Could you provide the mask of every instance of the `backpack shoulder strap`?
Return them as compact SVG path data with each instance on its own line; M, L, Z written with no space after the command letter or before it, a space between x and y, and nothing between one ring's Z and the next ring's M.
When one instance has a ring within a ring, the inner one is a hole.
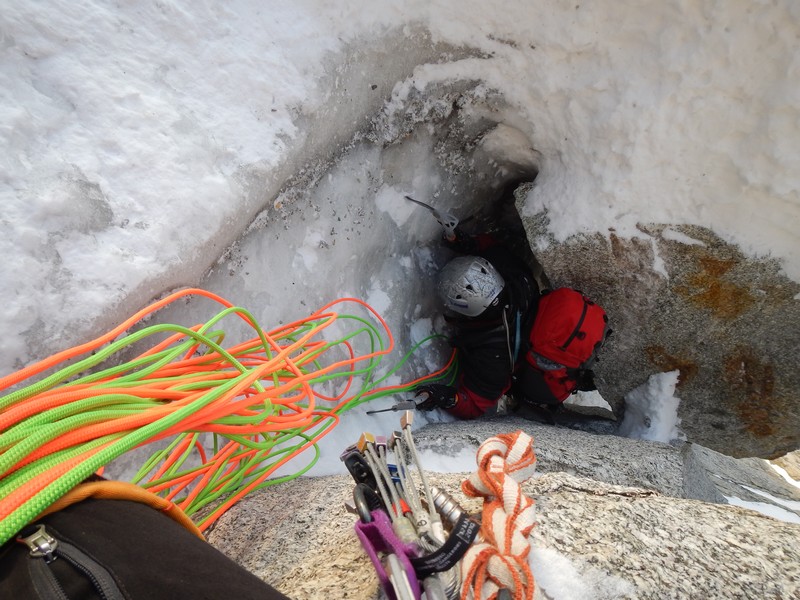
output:
M144 504L161 512L175 521L201 539L206 540L198 528L184 512L173 502L160 497L149 491L135 484L119 481L108 481L104 480L82 483L74 487L65 495L52 504L35 519L37 520L47 515L64 509L69 506L90 498L105 500L130 500Z

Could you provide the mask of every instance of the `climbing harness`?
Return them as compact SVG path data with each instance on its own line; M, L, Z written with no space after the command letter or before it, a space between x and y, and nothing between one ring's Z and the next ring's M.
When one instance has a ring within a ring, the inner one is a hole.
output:
M374 566L380 583L390 600L421 599L423 591L427 600L452 600L459 597L461 584L458 562L476 537L480 525L455 506L455 502L449 495L431 486L421 465L411 431L413 413L408 409L401 418L401 430L393 432L389 438L365 433L342 453L341 458L356 482L353 495L354 505L349 509L360 517L355 526L355 531L364 549ZM418 490L410 467L413 463L421 484ZM394 455L395 463L389 463L389 453Z

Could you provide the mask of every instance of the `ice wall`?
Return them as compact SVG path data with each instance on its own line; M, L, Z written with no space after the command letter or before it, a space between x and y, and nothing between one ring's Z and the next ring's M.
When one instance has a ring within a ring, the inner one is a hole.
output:
M113 7L97 2L45 2L7 7L0 16L0 134L5 148L0 169L1 320L5 334L0 369L4 373L99 331L168 288L196 283L258 214L283 228L282 209L313 213L304 195L280 196L281 188L314 187L324 164L359 133L377 132L378 149L392 147L380 120L387 115L427 115L436 128L442 88L464 86L494 99L472 109L478 135L498 121L520 132L539 154L540 177L525 206L529 214L547 209L556 240L584 231L646 237L637 226L641 222L686 223L709 227L750 254L776 256L789 276L800 280L797 225L800 220L798 129L798 5L788 0L772 3L671 1L645 7L635 2L557 5L508 2L501 9L476 0L408 3L358 2L342 7L309 0L267 9L252 0L239 0L222 7L208 1ZM505 164L443 163L436 147L420 148L423 166L402 185L471 207L467 183L470 169L506 177ZM319 294L335 294L342 267L319 248L319 241L306 252ZM269 285L290 285L285 269L272 267ZM374 274L362 271L356 288L369 289ZM271 314L276 321L299 307L281 305ZM395 294L394 302L415 303L414 298ZM426 104L425 110L408 112L409 103Z

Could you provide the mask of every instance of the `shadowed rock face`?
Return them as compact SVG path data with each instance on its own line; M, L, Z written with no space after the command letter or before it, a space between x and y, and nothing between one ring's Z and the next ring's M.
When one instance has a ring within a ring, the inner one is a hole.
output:
M696 444L679 442L672 444L640 440L566 427L538 425L515 416L505 416L473 421L458 421L450 423L430 424L414 434L419 450L441 456L456 456L461 452L475 453L482 441L500 432L523 430L533 437L539 473L563 472L615 485L649 489L662 495L714 503L726 503L725 497L734 496L749 502L768 502L781 509L800 501L800 490L784 481L765 461L757 458L736 459ZM753 489L769 494L772 498L766 498Z
M624 410L624 394L647 380L650 374L678 369L681 427L689 440L732 456L777 457L800 446L800 374L797 368L800 345L800 304L796 299L800 286L781 274L778 261L746 258L738 249L722 241L708 229L692 226L640 225L648 239L623 239L613 235L576 236L559 245L546 234L546 214L524 221L532 246L549 246L536 254L554 285L580 288L604 306L612 320L613 334L596 369L600 391L619 414ZM687 240L678 242L667 230L680 232ZM664 265L658 272L653 266Z

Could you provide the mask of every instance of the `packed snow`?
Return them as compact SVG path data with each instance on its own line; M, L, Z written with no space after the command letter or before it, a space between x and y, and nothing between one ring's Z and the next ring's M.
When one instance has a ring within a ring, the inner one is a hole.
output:
M755 511L767 516L786 522L791 523L800 524L800 517L797 513L780 507L770 502L760 502L746 501L734 496L725 496L727 502L732 505L737 506ZM776 498L771 497L772 500L781 500Z
M196 282L262 209L279 222L278 193L285 183L363 131L380 110L400 110L437 86L479 82L502 102L481 107L487 117L518 131L537 152L540 176L524 205L528 214L546 209L556 239L591 231L641 237L637 222L705 225L751 254L778 257L790 278L799 279L800 158L797 79L800 59L795 51L800 7L789 0L769 4L681 2L548 5L535 8L523 1L506 2L502 11L479 1L349 2L347 6L306 0L279 7L248 0L225 3L175 1L140 5L47 1L6 5L0 16L0 138L5 149L1 162L0 313L4 334L0 371L8 372L99 331L166 290ZM299 267L315 269L317 295L331 298L342 291L334 271L353 271L355 263L334 264L308 232L305 245L291 239ZM400 191L429 197L448 188L425 145ZM293 274L268 257L250 257L278 288ZM284 302L271 314L274 321L294 315L299 307ZM304 199L287 198L282 208L310 211ZM262 300L253 294L236 300L251 307ZM316 238L322 239L329 223L320 222ZM369 279L371 271L362 267L356 278ZM386 189L367 198L373 206ZM404 235L400 229L375 235Z
M400 353L441 326L430 285L442 259L432 244L439 232L430 215L402 200L407 193L466 218L481 202L468 194L474 173L493 179L538 170L539 176L521 205L525 214L548 212L550 231L557 240L589 232L644 237L637 223L694 224L709 228L750 255L778 258L787 276L800 282L800 55L796 51L800 14L798 2L631 2L534 5L516 0L497 6L476 0L334 3L306 0L281 5L253 0L130 3L44 1L9 3L0 12L0 227L0 324L3 330L0 375L100 333L168 290L189 285L206 287L253 311L266 329L293 320L338 297L354 294L379 308L397 336ZM675 373L664 373L629 394L623 434L668 442L679 437ZM476 123L489 123L470 162L452 154L445 169L437 152L434 121L450 114L443 90L462 88L470 102L461 110ZM614 595L601 583L578 580L565 559L538 554L544 560L533 570L557 599L588 590ZM364 430L366 407L359 407L324 442L316 473L342 472L337 454ZM192 325L209 317L187 308L165 312L164 319ZM369 427L376 432L396 429L397 413L370 416ZM421 371L438 368L442 356L433 351L412 364ZM466 454L440 467L467 471L474 468ZM689 244L701 243L667 228L668 238ZM434 413L420 416L418 424L450 417ZM423 463L438 469L436 456L424 456ZM396 400L387 398L369 408L385 408ZM563 566L546 574L542 563Z
M584 565L576 565L567 557L548 547L537 547L535 543L529 556L529 561L537 586L544 590L548 597L562 599L622 598L635 596L636 590L631 583L609 575L599 569Z
M786 470L780 466L773 463L769 462L769 466L788 483L793 486L800 488L800 482L792 478Z
M651 375L646 383L628 393L625 397L625 414L619 428L619 434L624 436L667 443L671 441L680 439L682 435L678 428L680 421L677 414L680 399L675 396L675 392L679 379L679 370Z

